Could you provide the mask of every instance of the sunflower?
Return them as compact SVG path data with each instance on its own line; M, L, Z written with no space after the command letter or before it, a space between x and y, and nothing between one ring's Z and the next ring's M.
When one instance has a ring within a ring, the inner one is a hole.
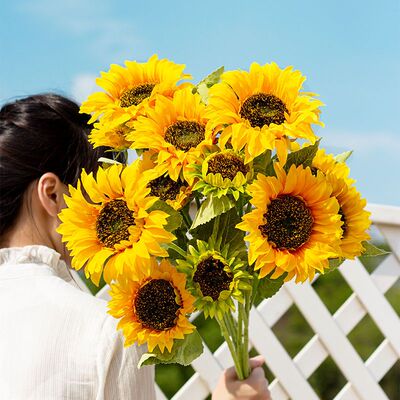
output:
M151 150L147 150L142 153L141 166L141 171L142 177L146 182L147 187L150 188L150 196L154 196L163 201L176 210L180 209L189 202L191 198L192 188L187 182L180 178L176 182L169 177L166 164L157 165L154 160L157 159L157 153Z
M365 210L366 200L362 199L360 194L354 186L355 180L349 177L350 173L350 169L345 162L336 161L334 154L326 154L325 149L318 149L318 150L312 162L312 170L315 175L319 170L324 174L331 185L333 189L332 194L338 201L340 207L339 212L343 223L342 228L342 234L340 242L340 257L354 259L354 257L359 256L364 250L362 242L371 239L367 232L370 226L371 222L369 218L370 213ZM301 149L299 145L295 144L296 150Z
M131 149L150 149L158 154L157 164L166 164L168 173L172 180L177 181L181 171L185 172L187 164L200 155L202 148L207 145L212 145L213 140L212 133L208 128L205 113L205 106L201 101L200 95L192 93L190 87L175 92L173 98L158 97L154 109L148 109L146 116L139 117L133 124L134 132L127 137L133 142Z
M245 149L245 162L247 163L268 149L276 149L281 163L285 163L291 140L299 138L304 139L312 143L317 139L311 128L311 124L323 124L319 121L320 107L323 103L315 99L312 93L300 92L305 78L300 72L288 67L282 70L275 63L260 65L254 62L250 67L250 71L230 71L223 74L220 83L216 84L210 88L209 111L207 115L213 128L221 132L219 141L223 146L229 141L238 149Z
M73 269L79 269L85 266L85 275L97 285L103 271L104 279L109 282L128 270L131 274L152 256L168 256L167 251L160 244L171 242L175 237L164 229L167 224L168 213L158 210L149 210L158 198L149 195L150 189L141 177L140 160L125 168L121 165L113 165L105 170L99 168L95 179L92 174L86 174L84 170L81 175L81 181L76 188L69 186L70 195L65 197L67 207L61 211L59 217L62 222L57 230L73 256L72 265Z
M141 115L148 104L153 104L156 95L172 96L174 91L178 89L177 83L181 80L191 78L191 76L183 73L185 65L176 64L166 59L158 59L157 55L153 55L147 62L141 63L134 61L125 61L125 68L119 65L113 64L108 72L102 72L101 77L96 79L97 85L101 87L106 92L98 92L91 94L81 107L81 113L93 114L90 123L95 121L100 117L108 121L112 120L116 124L123 124L129 120L136 119L138 115Z
M194 177L197 181L192 190L200 191L205 196L214 193L219 197L231 193L235 200L238 200L240 193L244 194L247 183L252 179L253 174L252 163L245 164L243 154L232 149L221 149L216 146L211 149L206 149L204 153L196 162L189 167L191 170L190 175Z
M365 210L366 200L361 198L361 196L354 186L350 186L344 179L338 179L333 173L326 176L333 188L332 196L336 198L339 204L339 214L343 223L342 228L342 233L340 243L340 256L346 258L353 259L357 256L361 255L364 250L362 242L371 239L367 232L371 224L369 217L371 213Z
M331 197L332 187L323 173L319 172L314 176L310 168L292 165L287 174L279 164L275 164L275 170L277 177L269 177L259 174L254 182L248 188L255 209L243 217L243 221L236 226L240 229L249 232L245 238L249 243L249 264L255 263L254 270L260 270L260 279L272 272L271 278L275 279L287 272L286 281L296 277L296 282L313 278L316 270L323 273L329 264L328 259L337 257L339 241L342 235L342 222L339 213L339 204L335 197Z
M242 291L252 288L249 282L251 277L244 269L244 263L238 258L233 255L229 257L229 247L227 246L221 251L215 248L211 240L207 243L198 239L195 247L191 245L188 248L188 253L185 260L177 260L178 269L186 274L188 279L187 288L196 297L195 308L203 311L206 318L216 316L221 320L224 313L230 310L235 310L234 299L243 303L243 296Z
M312 165L314 172L316 169L322 171L326 175L332 175L336 177L336 179L343 179L349 185L355 184L355 180L349 177L350 173L350 168L343 162L336 161L334 156L331 154L326 154L325 149L318 149L317 153L312 162Z
M193 303L194 299L185 288L186 278L184 274L179 272L165 259L158 265L154 258L150 258L146 263L146 267L139 271L136 275L127 277L111 285L109 307L109 313L119 320L118 329L122 329L125 339L125 347L137 342L139 345L147 343L150 353L157 345L162 353L166 348L170 353L175 339L183 339L184 335L192 333L196 328L189 322L187 317L193 310Z
M126 150L131 146L131 142L126 139L126 135L131 129L124 124L120 124L116 125L111 123L95 123L93 128L89 136L89 141L93 146L94 148L102 146L110 147L118 151Z
M150 194L159 198L159 199L165 201L169 205L176 210L180 210L190 199L190 196L192 192L191 188L188 183L180 178L176 181L172 180L167 171L161 172L165 168L161 168L156 168L148 172L151 177L154 178L149 181L148 186L151 189Z

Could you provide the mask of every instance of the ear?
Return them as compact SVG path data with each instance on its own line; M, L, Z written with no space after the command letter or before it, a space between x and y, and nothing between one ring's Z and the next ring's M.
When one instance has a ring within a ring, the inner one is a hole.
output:
M66 187L60 180L56 174L48 172L41 176L38 182L37 191L38 189L38 197L41 204L44 210L52 217L56 217L63 207L65 207L65 204L63 196L67 191Z

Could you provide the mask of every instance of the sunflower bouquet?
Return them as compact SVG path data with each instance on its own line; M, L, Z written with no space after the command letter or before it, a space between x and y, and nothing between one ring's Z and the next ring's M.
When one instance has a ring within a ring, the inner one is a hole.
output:
M302 90L305 77L291 66L281 70L275 63L260 65L254 62L248 71L227 71L219 68L196 85L190 82L191 76L184 73L184 66L153 56L146 62L126 61L125 66L113 65L95 81L104 90L93 94L82 104L81 112L91 114L90 123L94 123L89 139L94 147L107 146L112 150L95 175L82 171L78 187L70 187L66 198L67 208L61 212L59 230L73 257L72 268L81 269L97 286L102 279L111 286L109 312L117 319L125 337L125 345L147 344L149 350L140 361L140 365L175 362L187 365L202 353L202 341L189 317L195 312L203 312L206 318L215 318L228 345L240 380L249 376L249 314L253 304L274 295L286 281L304 282L338 267L346 258L353 259L357 256L382 254L368 241L370 222L365 201L355 187L346 161L351 151L335 156L325 152L312 128L320 124L320 108L323 104L316 95ZM130 148L139 156L131 163L117 162Z

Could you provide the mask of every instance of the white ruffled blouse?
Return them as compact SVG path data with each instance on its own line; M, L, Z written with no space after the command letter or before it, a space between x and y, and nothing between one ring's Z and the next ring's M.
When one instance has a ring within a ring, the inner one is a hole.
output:
M137 366L142 350L134 346L123 348L123 336L116 329L117 321L106 313L107 303L78 289L72 280L67 267L57 252L44 246L29 246L18 248L0 248L0 399L5 400L147 400L155 400L154 377L154 367L144 367L138 370Z

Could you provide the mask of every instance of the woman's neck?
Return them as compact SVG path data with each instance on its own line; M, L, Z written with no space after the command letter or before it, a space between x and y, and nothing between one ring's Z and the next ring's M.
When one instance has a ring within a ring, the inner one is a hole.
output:
M54 248L53 244L49 236L40 224L36 223L32 215L23 215L26 213L22 213L11 228L5 234L0 241L0 247L22 247L32 245L42 245L50 248Z

